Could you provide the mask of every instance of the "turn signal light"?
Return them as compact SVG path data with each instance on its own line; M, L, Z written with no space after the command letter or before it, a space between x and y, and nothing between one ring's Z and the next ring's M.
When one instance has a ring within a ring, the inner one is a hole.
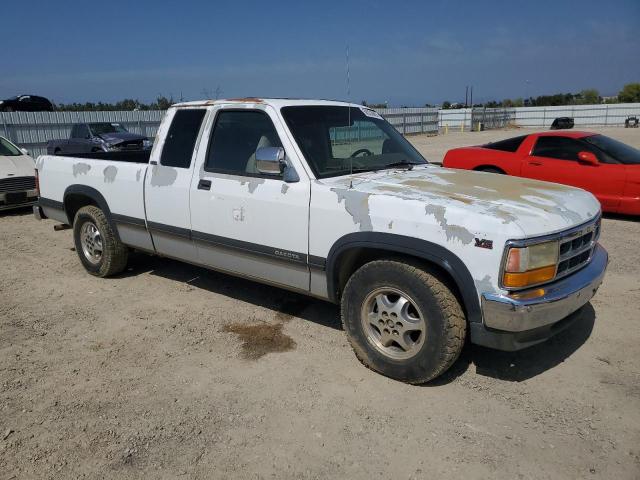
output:
M556 265L551 265L549 266L540 268L524 272L513 273L509 272L505 272L503 278L503 286L510 288L522 288L530 285L534 285L549 281L554 278L556 271Z

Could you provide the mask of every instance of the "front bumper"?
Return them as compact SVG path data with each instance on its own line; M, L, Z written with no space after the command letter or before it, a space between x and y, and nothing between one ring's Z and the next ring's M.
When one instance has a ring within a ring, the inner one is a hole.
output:
M608 262L608 254L602 246L597 244L590 263L580 270L569 276L549 285L509 294L482 293L482 303L483 323L471 324L471 339L473 343L503 350L518 350L542 342L566 327L576 316L572 314L581 308L593 297L603 280Z
M33 205L37 203L37 190L29 190L27 191L21 191L0 193L0 211L20 208ZM14 201L8 201L8 196L17 194L24 194L24 200L16 202Z

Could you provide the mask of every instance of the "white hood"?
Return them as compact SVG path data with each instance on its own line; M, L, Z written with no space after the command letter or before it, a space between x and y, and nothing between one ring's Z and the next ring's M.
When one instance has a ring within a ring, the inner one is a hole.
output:
M21 155L19 156L0 156L0 179L15 177L30 176L34 176L35 164L34 159L27 155Z
M324 183L369 195L390 195L407 200L423 201L426 205L446 208L470 215L496 217L503 221L516 223L528 238L562 231L590 220L600 213L600 204L593 195L583 190L563 185L510 176L444 168L429 165L424 167L416 167L411 170L386 170L373 173L363 173L323 180Z

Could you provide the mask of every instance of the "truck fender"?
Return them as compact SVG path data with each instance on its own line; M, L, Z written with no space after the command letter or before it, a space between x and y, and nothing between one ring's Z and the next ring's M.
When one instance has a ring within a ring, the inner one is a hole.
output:
M425 240L396 234L377 232L355 232L343 236L334 243L330 250L325 263L328 293L331 301L338 302L338 282L341 256L350 249L359 248L368 248L412 256L434 264L449 274L458 289L470 322L482 322L482 317L480 305L474 281L466 265L454 253L439 245Z
M66 187L63 197L63 204L69 225L73 225L73 219L68 210L68 200L71 195L76 195L86 197L91 200L93 204L97 205L103 212L112 230L116 236L118 241L120 241L118 230L112 214L106 201L103 195L97 190L95 188L80 184L74 184Z

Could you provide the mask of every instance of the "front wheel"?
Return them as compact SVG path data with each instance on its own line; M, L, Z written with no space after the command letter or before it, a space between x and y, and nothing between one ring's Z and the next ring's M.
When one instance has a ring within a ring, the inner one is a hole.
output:
M128 258L128 248L122 244L111 228L103 211L97 207L91 205L80 208L76 214L73 225L75 247L81 262L85 268L90 274L100 277L107 277L121 272L125 269Z
M453 293L436 276L417 266L395 260L381 260L367 263L353 274L347 283L342 296L341 309L344 329L358 359L366 366L388 377L414 384L425 383L444 373L458 358L463 346L466 333L466 320L460 304Z

